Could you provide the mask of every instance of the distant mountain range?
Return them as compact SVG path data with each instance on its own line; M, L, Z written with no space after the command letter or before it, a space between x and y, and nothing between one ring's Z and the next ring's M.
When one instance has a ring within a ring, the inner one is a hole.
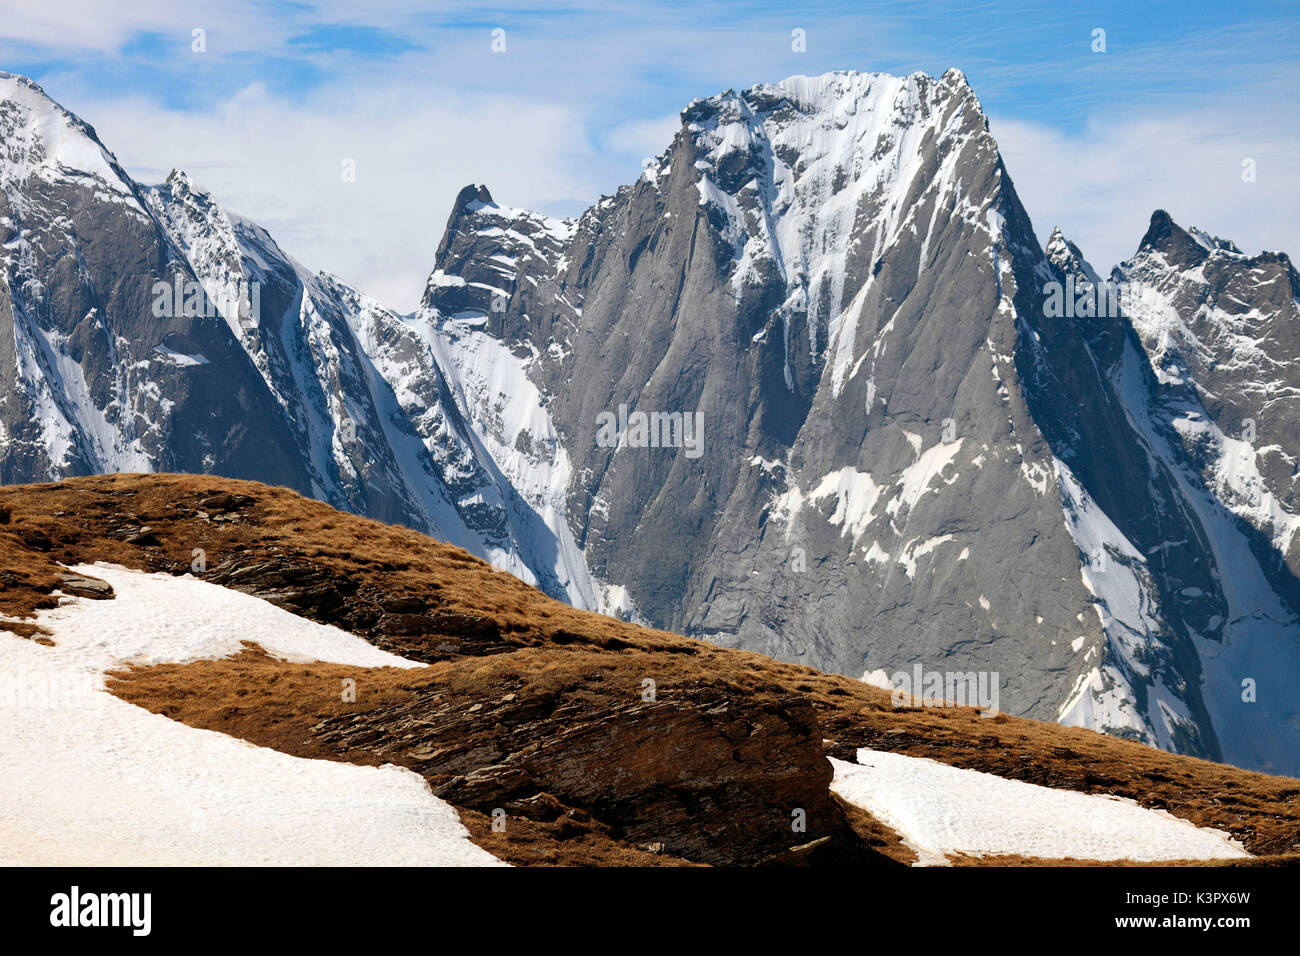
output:
M1040 246L967 79L954 69L939 78L831 72L692 101L672 142L636 179L571 221L500 206L482 185L458 194L419 309L404 316L287 256L263 228L226 210L179 171L152 188L134 182L89 127L24 78L0 73L0 480L8 484L118 471L206 473L284 485L348 511L411 527L461 547L570 604L883 684L922 672L991 677L1003 712L1097 729L1170 750L1278 773L1300 773L1300 276L1284 253L1252 255L1156 211L1135 255L1103 277L1058 229Z

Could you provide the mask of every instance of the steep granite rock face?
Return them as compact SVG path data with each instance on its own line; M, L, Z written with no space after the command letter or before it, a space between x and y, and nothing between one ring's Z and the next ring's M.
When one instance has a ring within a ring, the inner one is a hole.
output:
M973 94L958 72L937 79L832 74L698 100L682 112L683 128L639 180L567 223L499 205L481 185L459 195L417 321L455 344L447 364L481 383L526 381L535 392L540 428L510 426L464 402L465 416L517 475L561 459L570 475L562 509L552 508L587 554L604 609L730 645L855 675L878 671L996 672L1003 710L1093 727L1173 750L1281 770L1292 768L1294 693L1277 687L1273 706L1240 713L1241 661L1222 660L1211 634L1251 602L1224 586L1220 528L1197 511L1203 496L1187 482L1187 449L1166 453L1145 397L1158 395L1162 373L1143 347L1143 313L1107 305L1053 310L1050 296L1094 292L1102 280L1058 230L1041 250ZM1281 610L1282 636L1248 641L1282 681L1300 659ZM1287 308L1286 276L1245 278ZM1198 262L1211 254L1199 239L1179 247ZM1274 742L1246 744L1266 724Z
M627 587L626 607L656 624L848 673L912 667L997 671L1007 709L1055 718L1081 662L1078 645L1103 639L1061 509L1052 454L1026 402L1027 316L1049 272L965 77L953 70L942 78L834 74L728 93L689 105L674 143L637 182L588 210L562 250L529 241L528 219L489 203L481 191L462 193L425 299L425 314L501 345L535 385L574 468L566 506L597 577ZM638 447L631 421L620 448L600 428L621 409L683 416L664 447ZM687 442L694 421L703 429L698 448Z

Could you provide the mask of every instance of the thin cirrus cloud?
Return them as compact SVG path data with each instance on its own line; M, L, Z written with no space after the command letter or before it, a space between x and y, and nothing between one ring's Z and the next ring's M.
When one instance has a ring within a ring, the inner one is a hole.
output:
M363 12L338 0L290 3L177 0L110 5L82 0L33 7L27 0L0 0L0 68L31 74L51 95L92 123L132 173L150 183L181 167L226 206L266 225L286 250L310 268L329 270L392 307L407 311L417 303L454 196L468 182L486 183L501 202L570 215L636 176L642 159L665 149L679 124L676 113L693 98L791 75L845 69L940 73L951 65L963 68L987 110L1013 180L1040 236L1059 224L1101 270L1133 252L1153 208L1235 240L1245 249L1278 248L1299 252L1300 132L1285 108L1296 86L1299 30L1280 4L1265 1L1238 12L1201 2L1155 3L1139 11L1117 1L1058 10L1016 0L996 4L713 2L644 5L572 0L542 7L502 0L490 8L397 0ZM1241 182L1240 162L1255 159L1257 182ZM1107 51L1093 53L1093 30L1106 29ZM506 53L491 52L494 29L505 30ZM343 161L356 161L356 183L342 181ZM805 31L806 53L791 48L793 29ZM205 53L191 49L197 29L203 30Z

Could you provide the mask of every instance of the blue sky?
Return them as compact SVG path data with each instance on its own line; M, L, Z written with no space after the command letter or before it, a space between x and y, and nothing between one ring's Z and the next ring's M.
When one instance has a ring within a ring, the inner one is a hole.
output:
M1249 251L1278 247L1300 256L1300 7L1293 3L758 3L746 2L521 4L284 2L261 3L140 0L113 10L98 0L0 0L0 68L31 75L56 99L88 120L134 174L150 182L181 166L228 206L267 225L287 250L311 268L326 268L397 308L414 307L456 189L470 181L486 182L503 203L571 214L636 176L642 158L667 146L680 108L695 97L800 73L845 69L938 73L961 67L979 95L1041 241L1059 223L1101 269L1132 252L1154 207L1233 239ZM1242 183L1239 166L1245 157L1256 160L1256 182ZM340 182L343 160L356 163L357 182ZM505 30L505 52L491 50L494 29ZM791 49L794 29L806 32L806 51ZM1105 30L1105 53L1093 50L1096 29ZM205 51L193 50L194 30L204 30Z

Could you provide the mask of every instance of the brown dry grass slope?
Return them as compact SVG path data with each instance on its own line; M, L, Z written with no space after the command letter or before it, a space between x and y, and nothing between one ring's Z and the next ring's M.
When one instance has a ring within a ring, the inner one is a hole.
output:
M105 561L149 571L189 574L196 548L206 553L205 580L254 594L305 617L344 628L387 650L431 664L427 670L363 669L278 663L251 647L234 660L141 668L117 675L114 693L161 714L303 756L404 765L425 775L436 792L456 805L481 844L511 862L623 864L891 864L912 859L890 831L829 795L829 754L850 759L858 746L889 750L1048 786L1124 796L1206 826L1227 830L1268 862L1293 863L1300 848L1300 782L1165 753L1095 733L1001 715L990 720L967 708L894 709L887 693L859 682L574 610L457 549L411 531L344 514L286 490L210 477L160 475L81 478L50 485L0 487L0 614L12 620L53 605L64 564ZM345 677L356 681L356 701L344 701L340 692ZM506 832L491 830L491 812L505 810ZM805 811L807 830L791 830L793 810ZM2 627L43 639L30 623Z

